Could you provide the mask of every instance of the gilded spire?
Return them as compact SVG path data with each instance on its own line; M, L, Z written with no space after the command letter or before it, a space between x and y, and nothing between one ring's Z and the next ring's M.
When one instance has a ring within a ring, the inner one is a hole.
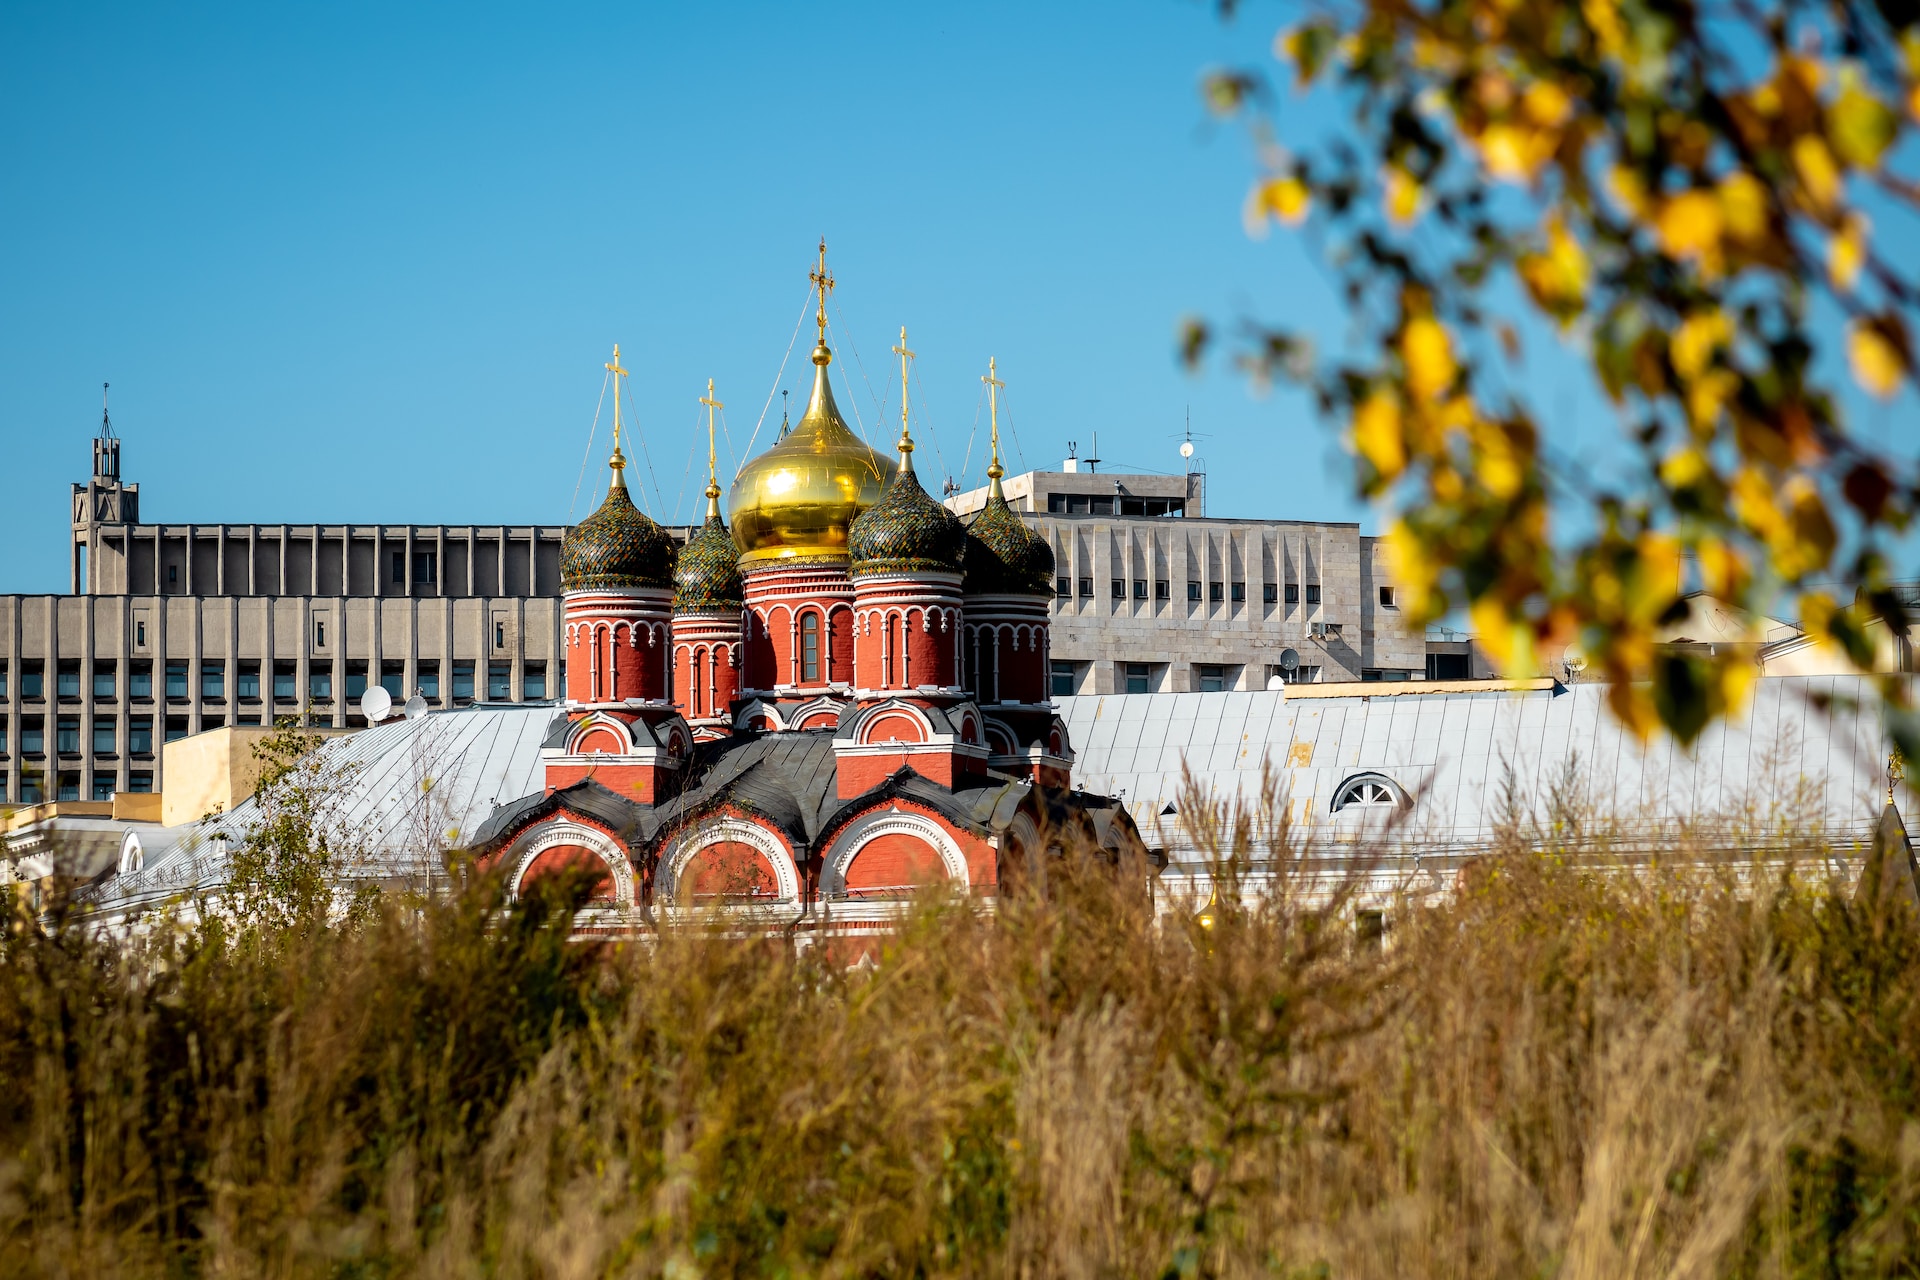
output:
M835 282L826 265L826 244L823 236L820 241L818 265L810 274L810 280L814 286L818 297L817 325L818 329L818 342L815 354L815 364L821 364L820 355L826 348L824 335L827 323L826 308L827 295L835 288Z
M714 414L717 409L725 406L714 396L715 384L711 377L708 381L707 394L699 400L707 408L709 443L709 480L705 492L708 502L707 519L710 521L720 519L719 500L721 489L717 481L717 460L716 456Z
M997 392L1006 385L997 378L997 362L990 356L989 373L981 379L989 389L990 413L990 462L987 473L989 478L988 501L1004 501L1001 479L1004 473L1000 459L997 414Z
M613 349L613 360L604 366L613 375L615 396L614 423L614 446L609 465L613 473L611 488L626 488L623 474L625 462L620 446L622 381L629 372L619 364L619 348L617 342Z
M900 331L900 342L891 350L901 358L901 373L902 393L901 410L902 432L897 446L900 453L900 472L909 474L913 472L911 456L915 446L910 437L908 395L910 361L917 355L907 347L907 332L904 324Z

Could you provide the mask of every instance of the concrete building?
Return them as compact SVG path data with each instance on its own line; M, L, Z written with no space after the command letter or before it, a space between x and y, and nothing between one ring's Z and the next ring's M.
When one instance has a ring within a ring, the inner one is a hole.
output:
M1053 696L1265 689L1274 680L1293 683L1475 677L1468 646L1446 646L1439 671L1430 666L1426 636L1406 627L1381 561L1381 540L1361 534L1357 523L1214 518L1204 515L1204 477L1092 473L1071 457L1061 471L1032 471L1004 480L1007 502L1036 526L1053 546L1056 563L1052 664ZM963 516L981 507L987 491L980 489L951 496L949 507Z
M277 716L307 714L319 726L361 727L357 701L371 683L401 698L419 690L433 707L544 700L556 696L561 676L559 564L564 526L439 526L379 524L143 524L137 485L121 481L119 441L105 421L93 445L93 475L72 492L72 595L0 595L0 802L107 801L116 793L160 790L161 744L221 725L270 725Z

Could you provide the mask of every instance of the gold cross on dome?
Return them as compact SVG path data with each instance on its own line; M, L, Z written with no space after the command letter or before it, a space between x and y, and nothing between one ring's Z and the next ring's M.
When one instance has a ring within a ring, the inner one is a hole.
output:
M819 299L818 305L817 322L821 342L824 343L824 333L827 321L825 310L827 296L835 286L835 282L826 265L826 243L823 236L819 244L819 259L817 268L810 272L810 280L817 290Z
M618 343L613 346L613 360L604 366L614 376L615 406L613 421L613 435L614 449L611 464L617 474L625 463L620 450L621 410L621 381L629 372L620 365Z
M908 404L909 362L915 358L917 354L907 347L907 330L903 324L900 331L900 343L892 348L893 353L901 356L902 403L901 407L902 429L902 441L909 439L908 425Z
M709 443L709 482L706 492L709 502L709 515L717 514L716 502L720 492L717 480L717 458L715 446L715 411L725 405L716 398L714 379L708 378L707 395L700 398L698 402L707 408Z
M990 409L991 451L988 473L990 480L996 484L1003 473L999 456L999 437L997 419L997 392L1005 387L1005 383L997 378L997 361L990 356L989 373L981 378L989 390Z

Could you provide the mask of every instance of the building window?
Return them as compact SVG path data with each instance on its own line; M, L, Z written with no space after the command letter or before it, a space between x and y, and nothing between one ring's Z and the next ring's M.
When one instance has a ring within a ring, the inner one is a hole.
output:
M1246 596L1244 582L1233 582L1231 586L1230 598L1233 603L1244 603Z
M1125 579L1112 579L1110 585L1111 598L1117 600L1125 600L1127 592L1127 585Z
M289 661L276 661L273 670L273 696L275 700L291 702L297 700L297 663Z
M23 718L21 725L21 743L20 748L23 755L33 757L44 756L44 730L42 718L36 717Z
M1187 598L1189 602L1199 602L1202 598L1202 583L1190 581L1187 584Z
M136 646L143 648L147 645L147 636L146 623L143 619L135 623Z
M24 699L38 700L44 698L43 679L43 670L40 662L22 664L20 684L20 696Z
M1076 665L1070 661L1051 661L1050 666L1050 691L1052 696L1059 697L1074 696L1077 680Z
M474 662L457 662L453 664L452 679L452 696L457 700L471 700L474 695Z
M1362 673L1362 682L1403 682L1411 680L1413 674L1410 670L1398 669L1364 669Z
M1155 600L1166 601L1170 600L1170 581L1165 579L1157 579L1155 583Z
M129 791L134 794L151 794L153 789L153 774L149 771L135 771L129 774Z
M405 688L405 675L404 662L389 660L381 663L380 685L396 703L404 703L409 695Z
M1393 807L1402 804L1402 794L1392 781L1379 774L1361 774L1346 780L1337 788L1331 806L1332 811L1337 812L1350 807Z
M0 701L4 701L7 697L8 689L8 673L6 668L4 662L0 662Z
M316 648L324 648L326 644L326 620L317 618L314 622L314 644Z
M1208 584L1208 598L1210 603L1219 603L1223 601L1224 585L1216 581Z
M1426 660L1426 672L1428 680L1465 680L1471 678L1470 659L1467 653L1428 653Z
M139 700L151 700L153 693L152 666L150 662L138 662L131 665L129 672L128 694L130 699Z
M1305 684L1318 682L1320 670L1318 666L1298 665L1290 671L1280 665L1267 665L1266 670L1268 687L1271 687L1276 680L1284 684Z
M241 701L260 701L260 667L258 662L242 662L238 668L236 676L236 695Z
M78 717L61 716L56 721L56 752L61 755L78 755L80 751L80 723Z
M1226 690L1228 677L1224 667L1217 665L1196 665L1195 670L1196 690L1202 692L1220 692Z
M1321 604L1321 588L1319 584L1307 584L1306 589L1306 604L1311 605Z
M1067 576L1056 576L1056 597L1060 599L1070 599L1072 595L1072 585L1071 578Z
M803 683L817 682L819 678L819 619L817 613L809 612L803 615L800 627L801 665L801 679Z
M1299 603L1300 598L1299 585L1295 583L1288 583L1285 587L1285 603L1291 605Z
M413 557L414 573L414 584L432 586L437 584L437 552L432 550L417 550Z
M131 717L129 723L128 748L129 754L138 756L151 755L153 751L153 718L149 716Z
M116 749L116 726L112 720L103 718L95 720L92 731L92 754L110 756L114 754Z
M543 700L547 697L546 684L546 667L544 663L528 663L523 668L523 700Z
M37 777L23 777L20 790L21 802L25 804L37 804L43 802L44 794Z
M422 696L428 699L437 701L440 696L439 665L437 661L423 661L418 664L416 675L417 685Z
M173 587L178 585L178 565L169 564L167 568L167 581L169 586Z
M1269 605L1278 603L1278 584L1268 583L1263 585L1263 603Z
M56 795L56 802L71 802L78 801L80 797L80 776L78 772L63 772L58 775Z
M329 667L314 667L309 674L309 698L316 701L326 701L332 698L332 673Z
M1078 581L1078 594L1080 598L1089 599L1093 598L1093 579L1089 577L1080 577Z
M349 701L356 701L365 694L368 684L368 671L366 662L350 662L347 667L344 695Z
M1133 583L1133 596L1135 600L1143 601L1148 598L1147 587L1147 581L1143 579L1135 579Z
M487 683L487 698L492 701L505 701L511 698L510 679L510 664L503 662L492 662L488 664Z
M0 716L0 756L4 756L7 752L8 738L8 726L5 718ZM3 798L3 793L0 793L0 798Z
M97 802L111 802L115 790L115 777L111 774L96 774L92 784L92 799Z
M96 661L92 683L93 697L97 700L110 700L116 697L117 675L116 664L110 661L104 662Z
M188 719L184 716L168 716L165 721L165 740L169 742L182 739L189 735Z
M187 700L189 696L188 685L188 664L184 661L170 661L166 664L165 675L165 695L170 700Z
M503 650L506 646L505 622L497 619L494 623L494 648Z
M1126 692L1130 694L1143 694L1151 692L1152 676L1151 665L1144 663L1126 663L1125 668Z
M1395 607L1394 602L1393 588L1389 586L1380 586L1379 591L1379 602L1382 607L1391 608Z
M393 586L403 586L406 576L406 552L402 549L396 549L391 552L391 580Z
M77 700L80 696L80 673L78 661L63 661L57 666L56 681L56 697L62 700Z
M223 699L225 695L225 670L224 663L217 661L207 661L203 663L201 685L201 695L203 699Z

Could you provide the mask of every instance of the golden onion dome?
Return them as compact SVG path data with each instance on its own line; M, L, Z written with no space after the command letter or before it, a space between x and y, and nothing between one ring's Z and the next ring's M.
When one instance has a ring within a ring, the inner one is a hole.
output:
M835 406L827 375L832 353L822 340L814 349L815 381L806 413L781 442L745 465L736 476L729 497L729 512L742 566L781 560L846 559L849 530L855 518L880 501L897 468L891 460L864 444L849 428Z

